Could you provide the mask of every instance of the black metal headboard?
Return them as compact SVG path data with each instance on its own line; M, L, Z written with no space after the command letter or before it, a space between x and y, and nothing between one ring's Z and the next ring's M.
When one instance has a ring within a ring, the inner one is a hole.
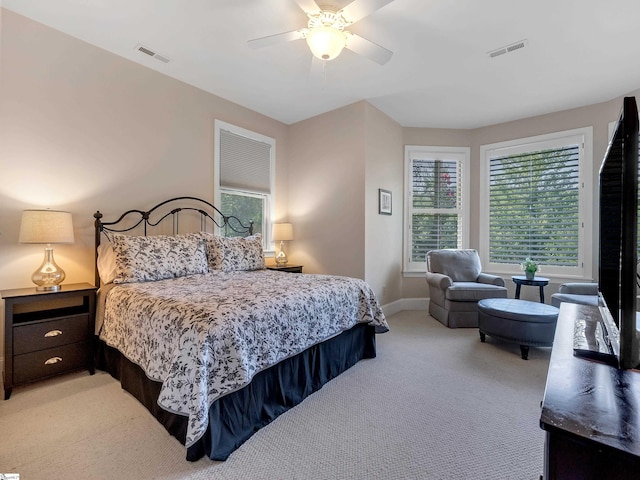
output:
M125 212L114 221L106 222L102 220L103 215L99 210L94 214L95 222L95 251L96 259L95 278L96 286L101 285L97 267L97 253L103 232L108 239L109 232L120 233L129 232L139 227L143 228L143 234L147 235L148 227L156 227L170 216L172 220L172 234L179 234L179 218L180 212L197 212L200 216L200 231L207 231L207 225L214 225L228 233L230 231L242 235L253 235L253 221L250 221L248 226L243 224L236 216L223 214L217 207L205 200L189 196L184 196L166 200L145 211L137 209L132 209Z

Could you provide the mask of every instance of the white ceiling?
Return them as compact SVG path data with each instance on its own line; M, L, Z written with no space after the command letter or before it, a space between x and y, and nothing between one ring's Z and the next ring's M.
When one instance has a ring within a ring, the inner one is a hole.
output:
M312 55L303 39L256 50L247 47L247 40L304 27L308 18L293 0L0 0L5 8L263 114L289 124L365 99L405 127L474 128L609 100L640 88L640 0L396 0L351 26L350 30L395 52L392 58L384 67L347 50L326 65L324 78L310 73ZM526 38L527 48L491 59L486 53ZM139 43L172 60L166 64L140 53L135 48ZM334 0L334 4L343 8L351 0Z

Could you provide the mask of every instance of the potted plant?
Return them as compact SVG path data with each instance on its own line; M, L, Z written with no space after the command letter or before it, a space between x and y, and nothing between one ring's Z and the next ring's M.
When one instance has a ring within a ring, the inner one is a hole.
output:
M528 257L521 263L521 267L525 274L527 280L533 280L537 271L539 270L539 265Z

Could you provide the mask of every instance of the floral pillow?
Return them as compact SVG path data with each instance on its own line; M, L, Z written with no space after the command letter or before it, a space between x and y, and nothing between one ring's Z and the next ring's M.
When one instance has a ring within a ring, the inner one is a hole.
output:
M257 234L247 237L238 237L224 238L222 245L222 255L221 268L223 272L240 271L247 271L265 269L264 255L261 235Z
M200 232L205 241L206 249L206 253L208 261L208 267L209 271L220 270L222 269L223 247L224 237L205 232Z
M258 234L246 237L224 237L211 234L205 234L207 249L207 253L209 270L221 270L225 272L258 270L265 268L263 247L261 234Z
M145 282L208 272L207 258L205 245L200 235L194 234L167 236L163 235L151 236L130 236L115 234L111 236L116 262L116 276L113 283Z

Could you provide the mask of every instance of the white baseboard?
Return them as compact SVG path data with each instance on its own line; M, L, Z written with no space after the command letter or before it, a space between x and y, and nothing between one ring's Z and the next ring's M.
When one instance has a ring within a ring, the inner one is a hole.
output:
M390 316L404 310L421 310L428 311L428 306L429 298L403 298L382 306L383 311L386 316Z

